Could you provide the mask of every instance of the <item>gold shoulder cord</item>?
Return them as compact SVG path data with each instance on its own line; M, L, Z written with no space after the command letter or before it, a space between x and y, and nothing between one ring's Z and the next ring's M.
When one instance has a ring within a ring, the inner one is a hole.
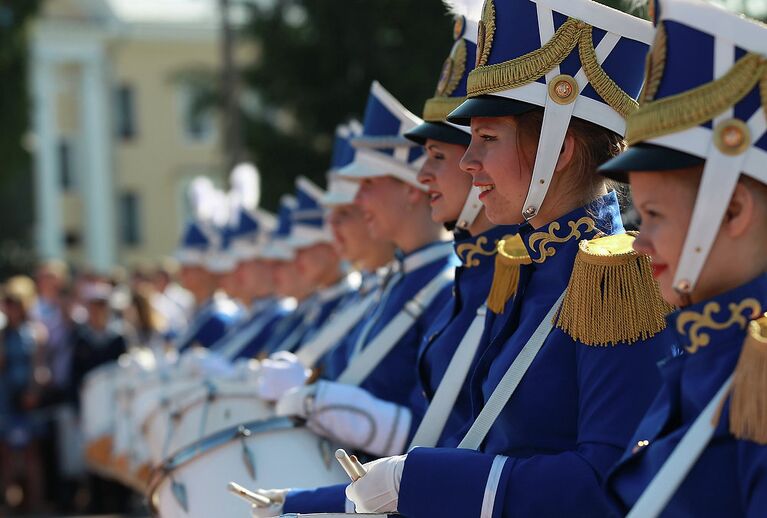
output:
M558 28L553 37L539 49L509 61L492 65L480 66L469 74L467 90L470 97L494 93L519 87L534 82L558 65L578 46L582 66L591 85L607 104L624 117L636 110L638 106L635 100L621 89L606 73L599 63L593 43L592 27L582 21L571 18ZM485 47L484 52L489 53L489 49Z
M575 340L591 346L603 346L634 342L652 337L666 327L665 318L672 308L662 299L657 284L652 276L649 256L636 253L631 246L636 234L628 233L581 241L568 287L560 312L556 319L556 326Z
M750 322L747 336L741 354L734 372L730 403L729 420L729 430L737 439L748 440L763 445L767 445L767 317L763 316L758 319ZM714 426L719 422L719 414L714 419Z
M533 262L528 254L521 237L516 234L506 236L497 242L497 252L495 260L493 279L487 301L488 309L497 314L503 313L506 303L517 293L521 265L528 265Z

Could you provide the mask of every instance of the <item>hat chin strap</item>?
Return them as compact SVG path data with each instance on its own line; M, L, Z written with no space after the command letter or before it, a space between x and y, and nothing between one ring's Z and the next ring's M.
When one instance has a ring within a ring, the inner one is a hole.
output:
M469 192L465 203L456 223L456 227L466 231L472 225L482 209L483 206L479 198L481 191L479 187L473 186Z
M566 104L558 104L550 95L545 98L544 114L535 162L531 181L522 214L526 221L536 216L539 212L551 183L575 106L577 101Z
M712 140L704 168L701 183L697 195L689 227L673 282L673 288L682 295L689 296L695 287L722 222L741 173L747 153L734 156L725 155L717 149Z

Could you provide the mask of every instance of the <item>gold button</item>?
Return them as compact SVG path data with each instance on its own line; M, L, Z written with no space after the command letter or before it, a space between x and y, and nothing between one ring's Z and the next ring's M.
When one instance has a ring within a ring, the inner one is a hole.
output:
M573 77L565 74L561 74L552 79L549 85L549 94L552 100L559 104L566 105L575 101L579 92L578 84Z
M720 122L714 129L714 142L718 149L724 154L731 156L735 156L743 153L751 146L751 137L750 130L744 122L738 119L733 118Z

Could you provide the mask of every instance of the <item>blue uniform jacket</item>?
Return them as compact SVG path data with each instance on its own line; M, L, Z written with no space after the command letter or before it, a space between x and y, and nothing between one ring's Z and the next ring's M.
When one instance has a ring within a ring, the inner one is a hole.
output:
M353 290L345 277L341 282L333 286L319 290L307 299L301 302L293 313L278 323L272 335L263 345L260 351L269 354L279 351L288 351L293 352L299 348L303 341L312 336L334 311L345 296Z
M515 517L605 516L608 509L601 485L608 469L618 458L660 384L656 363L671 347L665 333L639 343L602 347L587 346L554 328L478 452L464 449L415 448L407 457L400 488L399 511L411 518L439 516L467 518L472 516ZM623 231L616 195L611 193L536 230L527 225L519 229L533 264L521 267L519 287L503 329L487 346L480 356L471 380L472 414L476 416L525 344L568 284L580 240Z
M767 275L761 275L744 285L706 301L689 306L668 316L668 328L676 337L682 353L670 358L661 365L663 386L638 428L618 465L611 472L607 482L609 492L621 516L628 511L657 473L700 413L734 369L745 339L748 321L767 310ZM727 517L745 516L757 518L767 516L767 448L750 441L737 439L729 433L729 404L725 404L713 438L670 501L662 516Z
M211 349L226 355L232 361L242 358L251 358L255 356L260 348L268 339L279 321L289 313L288 307L281 301L273 297L255 300L251 307L249 316L228 331ZM239 344L238 348L232 349L233 344Z
M480 306L485 303L493 278L496 245L498 241L506 236L517 232L517 226L497 226L480 235L473 237L466 233L457 234L454 247L456 255L461 261L461 265L456 268L452 303L446 305L437 318L431 325L420 350L417 364L420 383L411 406L414 416L411 437L415 432L433 397L457 348L471 325ZM438 446L445 446L444 441L452 439L472 416L467 380L457 400L443 431ZM447 446L457 446L456 442Z
M224 336L231 327L239 322L242 317L241 308L231 300L223 296L216 295L199 308L193 317L187 329L177 340L176 346L179 351L183 351L194 345L200 345L207 348L211 346Z
M456 266L456 259L449 249L450 243L439 242L428 245L405 256L399 256L397 270L401 270L402 276L395 275L384 288L381 303L371 309L371 313L343 343L333 351L334 360L338 376L353 355L354 347L370 318L375 319L371 322L364 344L369 343L429 281L446 269ZM418 381L415 366L420 346L424 339L429 325L449 302L453 286L449 286L440 292L415 323L360 386L379 398L410 407ZM294 490L287 495L283 512L343 512L345 500L344 484L311 490ZM427 262L422 261L423 255L434 253L434 247L447 247L446 253Z

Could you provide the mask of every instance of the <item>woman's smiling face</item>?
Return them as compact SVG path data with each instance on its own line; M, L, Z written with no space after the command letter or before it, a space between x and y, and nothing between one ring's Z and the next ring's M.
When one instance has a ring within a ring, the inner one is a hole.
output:
M466 150L465 146L427 139L425 146L427 157L418 175L418 181L427 187L431 210L432 220L441 223L445 223L457 220L462 210L472 185L472 177L462 171L459 166L462 158Z
M528 163L521 155L519 137L517 124L512 117L474 117L471 121L472 134L471 143L460 163L461 169L472 176L474 185L479 186L483 191L480 197L488 217L494 224L517 224L523 222L522 211L532 175L532 163Z

